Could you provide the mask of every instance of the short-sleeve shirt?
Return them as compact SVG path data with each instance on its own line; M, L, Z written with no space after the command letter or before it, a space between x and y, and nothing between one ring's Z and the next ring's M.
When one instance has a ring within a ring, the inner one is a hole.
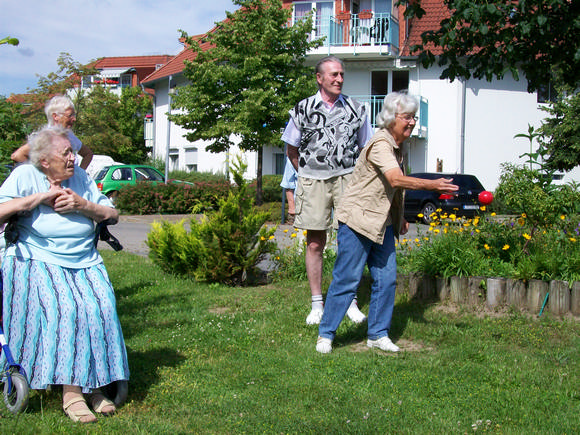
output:
M28 259L33 259L69 268L85 268L101 263L102 259L94 245L95 222L79 212L74 212L62 214L55 212L53 208L43 204L27 213L19 215L17 221L18 239L16 243L6 248L5 255ZM0 188L0 204L15 198L24 197L49 190L50 185L45 174L31 164L24 164L15 168ZM63 188L70 188L80 196L94 203L112 207L111 201L97 189L95 182L90 178L83 169L75 166L74 176L62 182Z
M394 224L394 233L398 235L402 213L402 190L393 188L388 182L384 174L389 170L399 167L402 161L402 152L389 132L384 129L379 129L371 139L361 153L346 189L337 208L337 219L346 224L355 231L363 235L376 243L383 243L385 231L388 225Z
M67 131L67 135L74 153L78 153L82 147L82 141L71 131L73 130L68 129Z
M292 146L299 148L298 174L300 177L324 180L337 176L351 173L360 150L372 134L372 127L369 120L367 107L345 95L341 95L331 108L323 102L320 92L299 102L290 112L290 120L282 136L282 140Z

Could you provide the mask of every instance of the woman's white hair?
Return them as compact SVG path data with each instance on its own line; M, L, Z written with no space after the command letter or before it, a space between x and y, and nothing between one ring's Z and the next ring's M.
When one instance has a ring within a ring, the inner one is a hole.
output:
M49 125L54 125L53 114L63 114L66 110L70 108L75 109L72 101L66 96L60 95L56 95L47 102L45 106L45 112Z
M417 112L419 105L418 101L415 97L410 95L405 92L394 92L389 94L385 97L381 111L376 117L376 124L378 128L389 128L395 120L396 114L407 113L411 113L415 114Z
M40 162L44 159L48 159L53 149L53 142L55 138L60 137L64 138L68 140L67 130L59 126L44 126L44 127L30 135L28 139L28 143L30 147L29 159L31 164L38 168L42 167Z

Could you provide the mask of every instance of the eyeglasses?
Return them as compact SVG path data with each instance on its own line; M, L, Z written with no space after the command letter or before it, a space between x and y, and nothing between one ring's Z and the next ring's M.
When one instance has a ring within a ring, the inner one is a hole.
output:
M405 113L403 114L396 114L396 117L398 117L408 122L409 122L412 120L417 121L418 119L418 117L411 114Z
M75 118L76 118L76 114L77 113L73 112L69 114L70 113L61 112L63 113L59 113L59 115L65 117L69 119L74 117Z

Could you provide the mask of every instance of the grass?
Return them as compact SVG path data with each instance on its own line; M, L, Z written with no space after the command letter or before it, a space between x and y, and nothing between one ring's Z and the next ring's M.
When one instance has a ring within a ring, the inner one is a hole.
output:
M460 310L451 306L423 304L399 298L396 304L391 336L405 350L399 354L385 354L365 347L366 327L342 322L332 355L320 355L314 351L317 329L304 323L309 307L307 282L282 282L259 287L234 288L196 283L164 274L147 259L123 252L103 251L103 255L117 294L119 311L128 349L131 372L129 399L116 416L87 427L70 422L61 411L61 391L31 393L28 411L12 417L3 406L0 410L0 432L20 434L85 433L167 434L202 433L399 433L403 434L491 432L504 434L537 433L572 434L580 431L580 321L553 318L547 313L539 319L513 312L500 315L479 310ZM363 312L368 310L367 298L361 297Z

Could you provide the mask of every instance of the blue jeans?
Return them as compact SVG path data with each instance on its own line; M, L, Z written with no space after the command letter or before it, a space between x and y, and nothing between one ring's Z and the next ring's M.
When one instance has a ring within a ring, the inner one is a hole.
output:
M364 269L365 264L368 264L372 279L371 293L368 318L368 338L374 340L388 335L391 323L395 299L396 279L396 255L392 225L386 228L383 245L373 242L349 228L346 224L340 223L337 235L338 252L333 271L333 279L328 291L325 303L323 316L319 328L319 336L333 340L339 326L356 294Z

